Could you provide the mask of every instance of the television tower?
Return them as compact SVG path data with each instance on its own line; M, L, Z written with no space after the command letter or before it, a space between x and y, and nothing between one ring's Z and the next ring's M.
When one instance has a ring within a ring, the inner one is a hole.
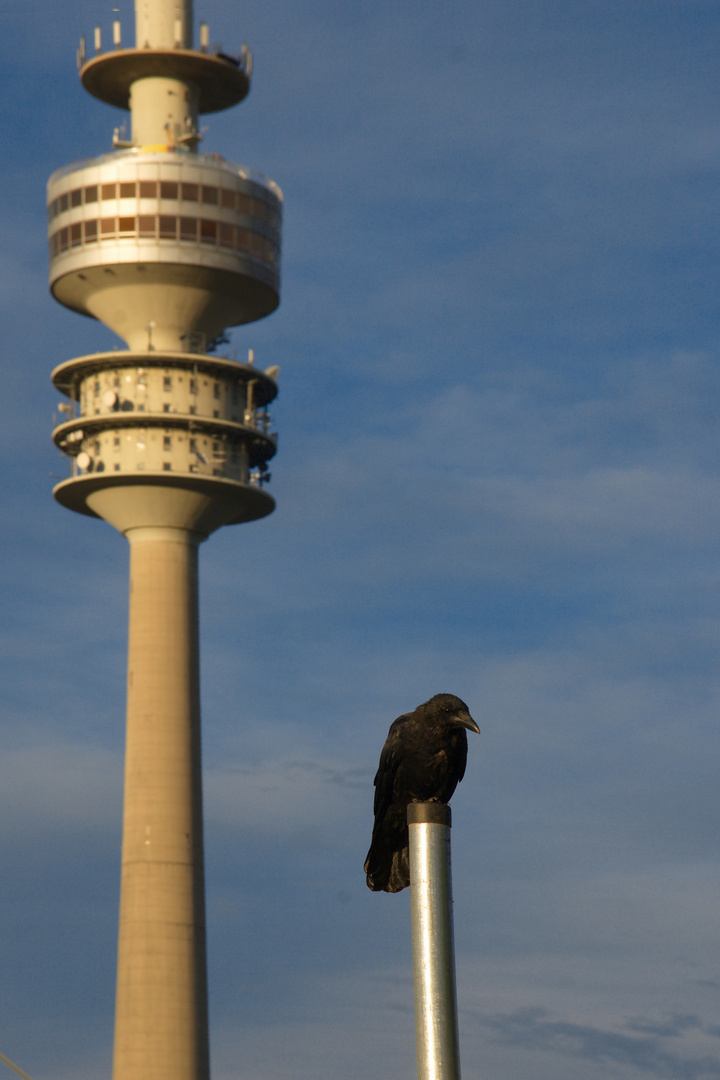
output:
M135 0L136 46L123 47L120 21L113 23L111 47L104 51L100 28L95 29L94 55L88 59L81 39L77 65L84 88L102 101L131 113L130 133L116 129L111 152L58 169L48 182L50 291L65 306L101 321L125 341L127 348L73 358L53 370L53 384L67 398L53 440L70 459L71 475L53 489L56 500L71 510L108 521L131 543L126 758L113 1080L206 1080L209 1075L201 785L197 571L197 545L220 526L262 518L275 508L263 485L276 444L266 409L276 395L277 368L258 368L212 353L227 327L262 319L278 306L282 195L276 183L217 155L199 153L199 114L222 110L241 102L249 90L253 57L244 45L238 57L210 47L207 25L200 25L200 47L193 47L192 0Z

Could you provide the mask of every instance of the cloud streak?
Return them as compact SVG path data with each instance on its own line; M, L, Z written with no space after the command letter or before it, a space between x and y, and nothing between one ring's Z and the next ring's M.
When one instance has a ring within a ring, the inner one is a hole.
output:
M665 1022L652 1024L626 1023L632 1034L555 1019L541 1008L518 1009L510 1015L487 1018L484 1022L495 1041L505 1046L615 1066L628 1066L659 1079L676 1080L708 1080L720 1076L720 1046L710 1030L702 1026L697 1016L674 1017ZM712 1053L694 1057L673 1048L679 1037L692 1044L694 1035L710 1035L709 1042L716 1042Z

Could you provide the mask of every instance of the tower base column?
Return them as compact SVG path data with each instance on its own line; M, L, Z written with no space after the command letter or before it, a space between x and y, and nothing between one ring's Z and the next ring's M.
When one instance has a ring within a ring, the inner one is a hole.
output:
M203 861L199 680L197 559L198 535L183 528L134 528L125 531L131 548L127 721L121 893L113 1080L208 1080L209 1072Z

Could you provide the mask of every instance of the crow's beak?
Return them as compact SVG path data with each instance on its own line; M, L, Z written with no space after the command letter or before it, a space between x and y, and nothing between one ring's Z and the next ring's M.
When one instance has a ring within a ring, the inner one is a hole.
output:
M468 712L454 713L454 718L457 724L475 733L479 734L480 730L477 724Z

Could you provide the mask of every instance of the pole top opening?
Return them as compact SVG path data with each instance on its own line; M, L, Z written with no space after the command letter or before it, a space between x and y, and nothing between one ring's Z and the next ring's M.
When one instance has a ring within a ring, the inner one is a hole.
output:
M451 828L451 809L448 804L436 802L414 802L407 805L407 819L409 825L426 823L431 824L440 824Z

